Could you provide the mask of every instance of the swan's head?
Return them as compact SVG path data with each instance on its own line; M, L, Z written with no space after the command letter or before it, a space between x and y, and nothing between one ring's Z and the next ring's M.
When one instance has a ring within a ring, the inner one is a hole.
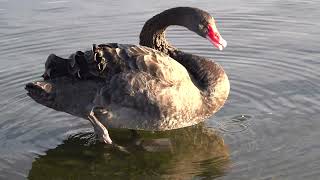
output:
M218 30L216 26L216 22L215 19L206 13L201 16L200 17L200 21L196 22L197 26L194 30L197 34L203 37L208 39L214 46L220 50L223 50L227 45L227 41L223 39Z
M227 42L222 38L216 26L216 22L214 18L207 12L198 8L188 7L176 7L164 11L153 17L146 22L141 31L140 36L140 45L141 45L157 49L166 53L163 47L167 47L163 44L166 43L164 33L163 33L168 26L172 25L176 25L185 27L191 31L195 32L195 33L204 38L206 38L216 47L221 50L227 46Z
M197 8L183 7L180 8L176 8L183 12L184 13L180 13L183 14L180 19L183 22L178 22L182 25L186 27L190 30L196 33L202 37L207 38L214 46L220 50L222 50L227 46L227 42L223 39L218 30L216 26L216 22L214 18L207 12Z

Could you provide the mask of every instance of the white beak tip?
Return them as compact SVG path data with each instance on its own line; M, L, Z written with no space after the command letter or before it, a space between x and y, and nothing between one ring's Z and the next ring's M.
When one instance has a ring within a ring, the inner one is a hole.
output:
M228 47L227 46L227 41L223 39L222 40L221 38L220 43L223 47L224 48Z

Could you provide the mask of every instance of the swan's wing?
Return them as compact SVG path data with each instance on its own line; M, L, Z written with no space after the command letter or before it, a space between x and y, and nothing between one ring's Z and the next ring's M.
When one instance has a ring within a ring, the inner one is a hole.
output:
M169 56L159 51L155 50L154 49L142 46L133 46L125 50L132 59L135 59L136 64L139 71L142 71L148 73L153 76L168 82L175 84L179 84L183 82L190 81L191 81L190 77L185 67L180 64Z
M107 126L119 128L141 129L152 130L159 130L174 129L184 127L190 125L189 116L195 112L200 106L201 101L199 92L195 87L194 89L189 85L185 85L185 83L174 85L171 83L155 77L148 73L143 71L137 71L135 72L121 73L114 76L110 82L102 89L96 99L97 105L105 107L109 113L104 122Z
M160 109L160 102L157 102L155 97L161 87L164 88L167 86L164 81L160 81L145 72L135 71L137 72L130 72L120 73L112 77L108 84L103 87L97 95L95 99L95 105L105 107L109 115L102 117L101 122L109 127L118 128L143 129L150 130L155 130L159 129Z
M182 65L167 55L153 49L141 46L117 44L104 44L98 46L98 52L103 51L99 56L104 58L106 63L105 68L101 70L97 69L96 63L101 62L101 59L97 61L93 58L96 51L94 49L85 53L77 52L68 59L64 59L52 56L50 61L46 64L47 76L54 78L58 78L66 76L76 77L75 82L85 82L92 78L105 84L104 86L96 96L94 105L106 108L110 115L105 118L109 123L104 122L111 127L122 127L136 129L163 130L184 127L193 124L187 124L194 121L187 121L195 118L190 116L195 114L196 109L201 108L201 96L197 87L193 84L187 71ZM62 66L67 68L57 68ZM83 88L79 88L79 92Z
M186 68L167 55L159 51L147 47L123 44L111 43L107 44L101 44L95 49L84 52L79 51L71 55L67 60L54 55L49 56L46 62L46 69L43 77L46 79L54 79L54 78L67 76L82 79L88 79L96 77L109 80L116 74L134 71L139 72L139 71L148 73L154 77L176 84L183 82L191 81ZM97 60L97 53L101 55ZM102 56L105 63L101 63Z
M161 52L148 47L131 45L121 44L101 44L97 46L102 49L104 58L106 59L107 65L104 71L101 76L109 77L119 73L133 71L140 72L144 72L149 74L154 77L173 83L181 83L181 81L191 81L188 73L184 66L183 66L169 56Z

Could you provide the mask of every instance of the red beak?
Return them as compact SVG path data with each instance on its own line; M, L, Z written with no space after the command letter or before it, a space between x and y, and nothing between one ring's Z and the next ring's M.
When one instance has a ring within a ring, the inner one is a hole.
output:
M216 25L214 24L209 24L208 27L208 32L206 38L216 47L220 50L222 50L227 46L227 42L223 39L217 29Z

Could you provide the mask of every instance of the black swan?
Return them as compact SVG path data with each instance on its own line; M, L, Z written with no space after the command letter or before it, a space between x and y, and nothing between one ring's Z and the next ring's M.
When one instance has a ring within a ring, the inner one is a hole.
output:
M66 112L73 115L89 119L93 126L99 140L109 144L113 144L106 127L115 128L126 128L134 130L149 130L158 131L175 129L193 125L203 121L212 115L222 107L228 97L230 85L226 74L221 66L209 59L180 51L168 43L165 38L165 29L171 25L183 26L203 37L208 39L214 46L221 50L228 44L220 35L216 27L214 19L206 12L197 8L185 7L178 7L166 10L148 20L145 24L140 35L140 46L114 43L93 45L93 49L85 52L79 51L71 55L67 60L52 54L47 59L43 76L44 80L29 83L25 86L29 96L39 103L56 110Z

